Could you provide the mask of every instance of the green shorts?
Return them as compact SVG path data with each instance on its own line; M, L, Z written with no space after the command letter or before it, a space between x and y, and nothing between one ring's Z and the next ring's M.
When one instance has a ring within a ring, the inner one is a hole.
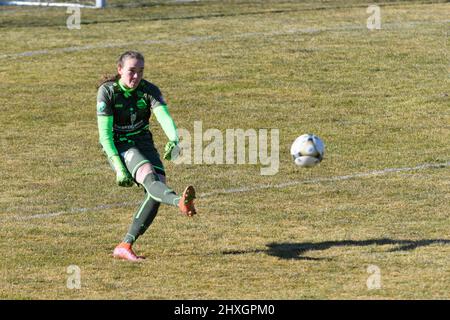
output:
M150 163L153 167L153 171L157 174L165 176L165 171L159 154L154 145L151 133L147 130L145 133L130 137L124 141L115 141L115 145L122 160L134 179L139 167L146 163Z

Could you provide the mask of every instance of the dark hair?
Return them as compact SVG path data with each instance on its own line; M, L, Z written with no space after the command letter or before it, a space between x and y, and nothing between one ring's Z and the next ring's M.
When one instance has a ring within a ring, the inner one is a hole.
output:
M141 61L144 62L144 57L140 52L134 51L126 51L120 55L117 61L117 66L123 67L127 59L133 58ZM101 79L97 87L97 88L101 86L103 84L110 81L116 81L121 78L120 74L116 74L114 75L104 75Z

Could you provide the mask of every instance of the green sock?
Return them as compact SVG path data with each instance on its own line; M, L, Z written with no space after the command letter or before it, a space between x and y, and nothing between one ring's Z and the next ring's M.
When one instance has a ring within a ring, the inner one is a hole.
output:
M178 206L178 203L181 197L175 194L176 193L172 190L165 184L158 180L156 180L154 174L148 174L144 179L142 184L146 190L149 196L155 201L174 206Z
M140 235L144 234L151 224L156 216L160 205L160 203L152 199L146 191L146 197L136 213L133 218L133 221L123 241L124 242L132 244L135 242Z
M147 230L157 213L160 203L176 206L178 206L178 202L181 197L176 195L174 191L167 187L167 185L158 180L155 175L152 173L146 176L142 184L144 186L146 193L146 197L134 217L128 232L123 241L129 243L133 244L137 239L141 235Z

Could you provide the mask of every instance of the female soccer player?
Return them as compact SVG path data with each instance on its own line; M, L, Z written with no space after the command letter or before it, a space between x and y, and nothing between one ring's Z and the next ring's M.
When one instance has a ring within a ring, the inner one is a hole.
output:
M144 55L134 51L127 51L120 56L117 62L117 76L110 78L104 79L98 90L97 101L97 112L99 140L108 159L116 174L116 183L123 187L131 187L135 182L143 186L146 194L145 198L138 210L135 214L128 232L121 243L113 251L113 257L133 261L137 261L144 258L136 255L131 248L133 244L149 227L157 213L160 203L178 207L183 214L191 217L197 212L194 206L195 192L193 186L188 186L180 197L165 184L165 171L159 155L154 145L151 132L149 130L149 119L152 111L169 140L165 147L164 159L168 160L172 159L179 140L175 124L169 113L166 103L158 87L143 79L144 63Z

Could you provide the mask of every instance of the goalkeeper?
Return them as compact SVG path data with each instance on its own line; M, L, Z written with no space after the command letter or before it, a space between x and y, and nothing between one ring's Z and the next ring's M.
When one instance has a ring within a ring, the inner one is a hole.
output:
M97 113L99 140L108 159L116 174L116 183L123 187L130 187L135 183L144 186L145 198L134 216L130 227L123 241L114 249L113 256L120 259L135 261L142 259L133 252L132 245L148 228L157 214L160 203L178 207L183 214L190 217L197 213L194 206L195 192L193 186L188 186L180 197L166 185L164 166L154 145L151 132L149 130L149 120L152 112L170 141L165 146L164 160L172 160L179 150L177 130L160 90L153 84L143 79L144 63L144 55L134 51L127 51L120 56L117 62L118 75L103 80L98 90L97 101Z

